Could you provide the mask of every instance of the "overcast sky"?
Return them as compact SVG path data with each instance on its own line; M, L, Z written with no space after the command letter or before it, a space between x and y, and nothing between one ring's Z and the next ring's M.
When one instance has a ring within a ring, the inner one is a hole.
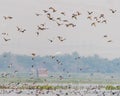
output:
M0 53L6 52L10 52L18 54L24 54L29 55L33 52L34 52L38 55L44 56L45 55L63 54L66 53L78 52L81 56L90 56L96 54L100 55L101 57L105 57L111 59L118 57L120 57L120 27L119 29L120 21L120 6L119 8L120 1L118 0L0 0L0 31L1 35L0 42ZM59 27L57 25L54 21L50 21L47 17L43 10L48 10L51 15L55 18L60 17L63 19L67 19L68 20L76 25L76 27L72 28L71 27L67 28L63 25ZM107 20L107 24L102 23L100 24L96 24L96 27L90 25L94 21L87 20L88 15L87 11L91 11L95 12L92 15L93 17L98 16L98 18L100 14L104 14L105 16L104 20ZM45 31L39 31L39 36L37 36L36 32L38 31L36 27L44 22L46 27L49 29ZM76 21L71 18L71 17L73 13L77 12L78 10L82 15L78 16ZM16 26L18 26L22 28L28 30L23 33L19 32L18 33ZM61 42L58 40L57 36L61 36L66 39L65 41ZM2 17L5 16L11 16L14 18L10 20L6 20ZM48 8L50 7L53 7L58 11L54 13ZM112 9L117 10L115 14L111 14L113 13L108 9ZM37 17L34 13L39 13L43 15ZM3 38L12 39L6 42L5 42ZM66 16L61 15L60 12L65 12ZM8 35L6 36L1 34L3 33L8 33ZM54 40L51 44L48 39ZM102 37L105 35L109 36L106 38ZM112 40L112 42L106 42L110 40Z

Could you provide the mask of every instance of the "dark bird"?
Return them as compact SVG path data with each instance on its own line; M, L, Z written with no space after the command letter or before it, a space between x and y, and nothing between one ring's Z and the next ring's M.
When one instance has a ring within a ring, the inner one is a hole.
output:
M54 56L49 56L53 59L56 57Z
M8 33L2 33L2 35L8 35Z
M17 31L24 33L26 30L27 29L23 29L17 26Z
M104 23L107 24L107 20L104 20L100 23Z
M26 30L27 29L24 29L20 31L20 32L24 33Z
M101 20L97 20L97 23L101 23Z
M61 23L56 22L58 26L64 25Z
M10 16L6 17L9 19L13 19L14 18Z
M61 14L65 16L65 12L61 12Z
M61 18L59 17L55 19L57 19L57 20L61 21Z
M68 20L63 20L63 22L68 22Z
M38 30L47 30L48 28L43 27L39 26L37 26L38 28Z
M60 36L57 36L57 37L61 42L65 40L66 40L66 39Z
M100 14L99 18L105 18L104 15L105 14Z
M51 16L51 14L49 13L47 13L47 17L50 18Z
M77 13L76 11L77 15L81 15L81 13L77 11Z
M3 16L5 20L9 19L13 19L13 17L9 16Z
M8 65L8 68L11 68L13 64L12 63Z
M90 25L96 27L96 23L94 22Z
M72 14L72 19L76 19L77 21L77 15L76 14Z
M91 12L87 11L88 12L88 16L89 15L93 14L92 10Z
M76 57L75 60L80 59L80 57Z
M39 32L36 32L37 36L39 35Z
M109 36L105 35L104 35L105 38Z
M5 16L3 16L6 21L7 17Z
M14 73L17 73L18 71L19 70L15 70Z
M30 54L33 56L36 56L36 54L34 53Z
M37 13L34 15L39 16L43 14L41 14Z
M118 10L116 10L110 9L111 12L114 13Z
M48 15L48 19L54 21L55 21L53 17L49 17Z
M34 66L35 65L30 66L33 68Z
M58 11L54 8L52 7L51 7L48 8L50 9L54 12Z
M6 42L12 39L8 39L4 38L4 39Z
M45 26L45 22L44 24L40 24L41 26Z
M17 26L17 31L20 31L22 29L18 27Z
M47 10L43 10L44 14L45 13L49 12Z
M52 44L53 40L49 39L48 39Z
M107 42L112 42L112 40L108 40Z
M95 20L98 21L98 17L94 17Z
M76 25L72 23L68 23L70 24L66 24L66 27L72 26L73 27L77 26Z
M87 19L92 20L92 16L88 16Z

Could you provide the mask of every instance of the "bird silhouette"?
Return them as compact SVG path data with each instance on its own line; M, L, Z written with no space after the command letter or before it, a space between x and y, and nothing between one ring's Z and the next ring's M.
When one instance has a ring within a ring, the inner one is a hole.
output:
M104 20L100 23L104 23L107 24L107 20Z
M24 33L26 30L27 29L23 29L17 26L17 31Z
M44 14L45 13L49 12L47 10L43 10Z
M5 20L9 19L13 19L13 17L9 16L3 16Z
M64 25L62 23L56 22L58 26Z
M10 40L12 39L10 39L2 38L6 41L6 42Z
M96 27L96 23L94 22L90 25Z
M104 35L105 38L109 36L105 35Z
M104 15L105 14L100 14L99 18L105 18Z
M22 29L18 27L17 26L17 31L20 31Z
M37 36L41 33L37 32L36 32Z
M92 20L92 16L88 16L87 19Z
M112 42L112 40L108 40L107 42Z
M76 14L72 14L72 19L78 20L77 19L77 15Z
M54 12L58 11L54 8L52 7L51 7L48 8L50 9Z
M65 23L66 27L72 26L73 27L77 26L75 24L71 23L67 24L66 25Z
M27 29L24 29L20 31L20 32L24 33L26 30Z
M91 11L86 11L88 12L88 16L89 15L93 14L93 11L89 12Z
M81 13L77 11L77 13L76 11L77 15L83 15Z
M65 16L65 12L61 12L61 14Z
M48 28L43 27L39 26L37 26L38 28L38 30L47 30Z
M36 16L39 16L43 14L35 13Z
M36 56L36 54L34 53L30 54L33 56Z
M53 40L49 39L48 39L52 44Z
M64 22L68 22L68 20L61 20Z
M61 18L59 17L55 18L60 21L61 21Z
M65 39L66 41L66 39L60 36L57 36L57 37L62 43Z
M114 13L118 10L116 10L110 9L111 12Z
M98 21L98 17L94 17L95 20Z

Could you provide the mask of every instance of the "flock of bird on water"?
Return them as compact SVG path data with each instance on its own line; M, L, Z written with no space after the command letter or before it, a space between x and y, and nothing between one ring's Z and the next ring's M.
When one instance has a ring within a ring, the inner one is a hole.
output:
M36 16L39 17L43 15L49 20L52 22L54 22L58 27L63 26L65 26L67 28L75 28L77 25L71 22L67 19L65 19L61 18L65 16L66 16L66 12L60 11L59 11L56 9L52 7L49 7L48 10L43 10L43 12L39 13L35 13ZM88 14L86 18L88 20L91 22L90 26L93 27L97 27L97 24L107 24L108 22L105 15L106 14L100 13L99 16L95 16L94 13L96 12L92 11L87 11L87 15ZM42 24L36 26L37 30L38 31L34 33L38 36L41 34L39 33L46 30L50 30L49 29L46 25L46 23L42 23ZM71 14L71 19L73 20L77 20L80 18L78 17L82 15L82 13L78 11L75 12ZM28 30L19 26L16 26L16 30L19 32L23 33L27 31ZM51 55L50 57L51 59L56 61L57 63L58 64L62 66L63 63L59 60L55 58L57 57ZM61 42L63 42L68 39L62 36L59 35L55 38L57 39ZM6 20L7 23L7 20L11 20L16 18L15 17L9 16L3 16L4 20ZM7 77L11 74L9 73L2 73L1 76L2 78ZM7 38L3 37L3 38L5 42L9 42L13 39L10 38ZM117 10L111 9L108 10L112 13L110 14L116 14ZM36 53L32 52L31 55L32 57L32 59L33 61L36 55ZM59 14L58 17L54 17L52 14L54 13ZM48 39L48 42L52 43L55 41L52 39ZM10 67L14 66L14 64L10 64L9 63L8 68L12 68ZM3 32L5 33L2 33L3 36L9 35L10 34ZM108 36L106 33L103 37L103 38L107 38ZM77 60L81 58L80 57L76 57L73 59ZM60 75L59 78L61 80L64 78ZM14 73L15 74L19 71L17 70L15 70ZM20 91L16 94L20 94L23 92L21 91ZM108 40L107 42L112 42L112 40ZM60 94L56 94L56 96L60 96ZM31 68L34 68L34 65L32 65ZM64 67L63 71L67 70ZM33 77L30 79L34 79ZM100 96L104 96L106 95L102 95ZM61 16L62 14L62 17L59 17ZM82 70L81 67L80 70ZM18 86L20 84L19 82ZM32 75L34 74L29 74ZM55 76L50 76L53 77ZM79 95L82 96L84 95ZM69 73L68 71L67 73ZM37 94L36 96L38 96ZM70 75L69 76L70 78ZM67 93L66 94L67 96Z

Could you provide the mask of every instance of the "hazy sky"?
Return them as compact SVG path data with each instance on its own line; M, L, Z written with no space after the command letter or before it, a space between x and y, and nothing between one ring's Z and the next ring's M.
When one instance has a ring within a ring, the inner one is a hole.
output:
M83 56L87 56L97 54L101 56L102 57L113 58L120 57L120 27L119 29L120 21L120 6L119 8L120 1L118 0L0 0L0 33L8 33L8 35L7 36L1 35L0 42L0 53L7 52L9 52L21 54L25 54L29 55L33 52L34 52L38 55L44 56L45 55L53 55L57 53L71 53L76 51L77 52L81 55ZM63 26L58 27L56 23L52 21L48 20L48 19L44 13L43 10L49 10L49 13L55 18L60 17L64 19L66 19L75 24L76 24L76 27L72 28L67 28ZM87 11L92 11L94 12L93 16L98 16L98 18L100 14L105 14L105 19L107 20L107 24L99 24L98 23L96 27L90 25L94 21L91 21L87 19L88 15ZM39 31L41 35L37 36L36 34L38 25L43 24L41 23L45 23L45 26L49 29L45 31ZM81 15L75 20L71 19L72 13L73 13L77 12L78 11L83 15ZM27 29L24 33L18 32L16 26ZM57 36L61 36L67 39L63 42L60 42L57 37ZM11 20L4 20L3 16L11 16L14 18ZM56 13L52 13L52 11L48 8L52 6L58 11ZM114 14L111 13L110 8L111 8L118 11ZM7 42L5 42L3 38L10 38L11 40ZM43 15L37 17L34 13L39 13ZM66 16L61 15L60 12L63 12L62 11L66 13ZM48 39L52 39L54 43L50 43ZM109 35L108 36L107 38L102 37L105 35ZM112 42L107 42L108 40L112 40Z

